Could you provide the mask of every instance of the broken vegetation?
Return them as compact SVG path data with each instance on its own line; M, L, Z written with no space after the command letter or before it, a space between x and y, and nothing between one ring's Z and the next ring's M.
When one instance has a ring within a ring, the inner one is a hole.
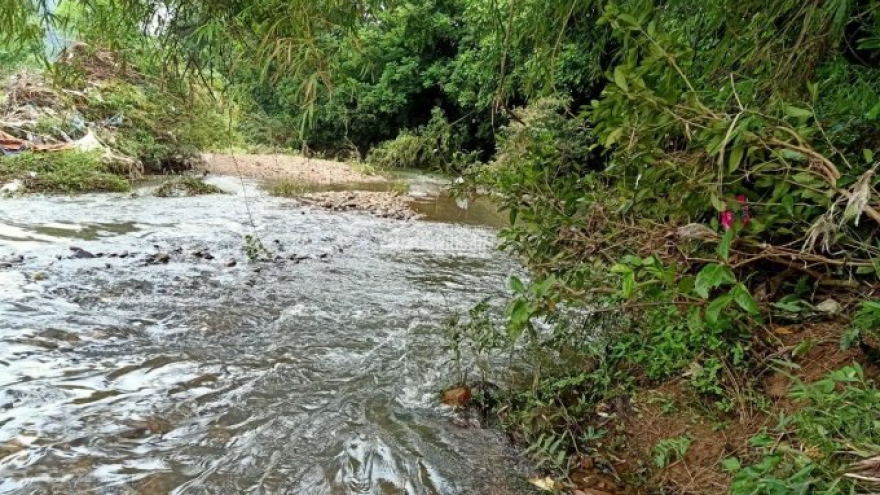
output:
M54 193L69 194L89 192L122 192L130 190L130 183L127 179L127 175L104 161L100 153L92 152L69 151L60 153L40 153L28 152L11 156L0 156L0 183L4 184L3 190L8 193Z
M217 194L223 194L223 191L218 187L214 185L206 183L201 177L189 176L180 176L165 180L153 193L156 197L170 197L191 196Z
M26 185L21 191L74 192L124 190L122 183L146 173L180 172L192 169L201 159L201 151L213 147L216 143L234 141L218 106L206 89L184 89L172 81L167 82L140 72L135 64L119 62L111 52L80 43L67 48L58 61L43 73L28 70L19 72L8 78L0 102L0 142L5 182L18 179ZM45 156L30 153L45 152Z

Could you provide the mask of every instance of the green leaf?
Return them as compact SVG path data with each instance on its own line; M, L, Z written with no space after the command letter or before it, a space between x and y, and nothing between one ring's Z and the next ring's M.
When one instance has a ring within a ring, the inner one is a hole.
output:
M739 167L742 161L744 155L745 149L744 145L735 146L731 152L728 165L728 171L731 173L735 172Z
M525 286L523 282L517 276L512 276L509 281L509 285L512 291L517 294L523 294L525 291Z
M629 92L629 88L626 79L624 71L622 66L618 66L614 68L613 76L615 84L619 87L625 92Z
M864 149L863 152L863 156L867 164L872 164L874 161L874 154L872 150L868 149Z
M643 262L642 258L632 255L626 255L622 257L622 262L629 266L633 266L637 267L642 266Z
M789 195L784 196L781 201L782 205L785 209L788 215L794 215L794 198L791 194L787 194Z
M777 442L774 437L766 433L761 433L750 438L749 442L750 446L755 447L768 447Z
M621 274L632 273L633 269L629 266L624 264L618 264L612 265L611 271L612 273Z
M808 161L808 156L801 152L793 150L788 149L784 149L780 151L779 155L786 160L790 160L796 162L802 163ZM811 180L818 182L818 180L814 175Z
M695 278L692 276L685 276L680 279L678 285L678 292L682 294L690 294L694 290L695 284Z
M817 102L818 98L818 91L819 87L817 83L808 83L807 85L811 96L811 99L814 104Z
M721 240L718 246L717 251L722 260L728 261L730 253L731 244L736 234L735 229L731 228L726 231Z
M740 283L733 288L731 292L736 303L745 311L751 315L758 315L760 311L758 306L754 299L749 292L747 287L744 284Z
M848 350L858 343L861 335L861 330L854 326L852 326L844 331L841 337L840 347L843 351Z
M730 457L722 460L722 466L724 470L731 473L738 472L741 468L741 464L738 458L734 457Z
M880 37L871 38L865 38L859 41L858 47L862 50L875 50L880 49Z
M706 320L711 324L716 324L719 319L721 311L727 308L733 301L733 296L729 293L718 297L711 302L707 308L706 313Z
M783 297L780 301L771 304L772 307L791 313L798 313L807 310L812 309L812 306L807 302L800 299L797 296L792 295Z
M717 264L707 264L700 272L697 276L694 291L702 298L707 299L711 290L726 284L732 284L736 282L736 278L732 271L728 267Z
M625 129L623 127L619 127L610 132L606 138L604 147L609 148L615 144L623 135Z
M782 106L784 113L789 116L795 118L808 118L813 116L813 112L811 110L805 109L790 105L786 104Z
M512 301L508 309L509 316L512 321L519 323L527 321L530 316L528 300L523 299L517 299Z
M531 309L528 301L522 299L518 299L511 302L508 308L509 323L508 328L508 335L511 340L515 342L521 335L526 327L531 316Z
M541 298L545 297L553 286L555 286L557 281L555 275L551 275L543 280L537 283L533 284L532 291L536 297Z
M624 274L623 281L622 293L623 297L628 298L632 296L635 291L636 286L634 273L631 272Z
M856 270L856 274L861 275L870 275L876 273L876 266L868 267L862 266L864 267L858 267Z
M791 352L792 356L796 358L806 355L811 349L815 347L816 341L808 338L797 344Z
M877 119L880 115L880 102L879 102L868 112L867 117L868 119L873 120Z
M627 25L628 28L633 29L637 29L640 27L637 19L631 15L624 13L620 13L618 16L618 20Z
M714 209L719 212L722 212L726 210L726 204L720 200L715 192L712 192L710 196L710 201Z

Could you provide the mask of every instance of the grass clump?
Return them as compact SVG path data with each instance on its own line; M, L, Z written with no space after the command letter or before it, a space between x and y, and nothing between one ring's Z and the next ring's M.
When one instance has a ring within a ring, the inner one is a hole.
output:
M16 181L21 183L20 192L73 194L91 192L122 192L130 190L130 184L126 177L118 173L103 161L100 154L73 151L54 153L26 153L10 156L0 156L0 182L5 184Z
M298 197L308 192L308 186L301 182L287 179L283 179L272 184L269 188L269 194L273 196L290 198L294 197Z
M747 464L736 457L726 459L723 466L734 475L730 495L765 495L799 493L820 493L830 495L873 492L880 480L877 475L880 468L880 391L875 383L867 378L861 365L854 364L828 374L825 378L809 384L800 383L795 386L789 397L800 407L793 415L782 416L774 431L752 437L751 444L761 453L755 461Z
M214 185L206 183L201 177L187 176L182 176L166 180L155 190L154 195L158 197L168 197L191 196L218 194L224 193L220 188Z

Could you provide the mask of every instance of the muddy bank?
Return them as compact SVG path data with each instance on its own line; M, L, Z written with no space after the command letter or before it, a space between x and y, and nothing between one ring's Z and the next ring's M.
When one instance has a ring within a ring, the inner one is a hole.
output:
M203 154L203 164L196 167L197 171L207 172L211 174L233 176L265 180L286 180L311 184L381 183L387 180L380 176L362 173L346 163L281 154Z

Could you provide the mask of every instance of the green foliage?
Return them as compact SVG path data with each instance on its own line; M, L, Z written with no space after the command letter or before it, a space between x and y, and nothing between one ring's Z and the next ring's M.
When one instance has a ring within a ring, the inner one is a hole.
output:
M526 287L520 279L516 277L511 278L510 286L515 294L507 306L505 313L508 318L507 331L507 337L512 343L516 343L526 330L531 341L535 341L537 337L537 332L532 319L548 313L552 313L558 300L558 295L553 290L556 284L556 278L551 276L543 280L537 281Z
M23 67L34 67L38 66L43 49L42 43L34 42L27 43L23 46L19 43L5 43L0 39L0 76Z
M591 111L599 140L613 150L610 164L628 177L639 177L647 184L665 184L660 189L631 188L633 209L674 219L695 218L711 219L712 210L728 209L724 195L745 194L757 213L747 227L742 229L741 244L759 239L769 243L801 242L815 248L818 240L826 241L825 250L833 249L832 239L847 238L825 226L846 221L835 216L834 202L846 201L846 196L835 197L837 182L852 184L873 164L861 161L861 150L835 146L813 108L811 95L794 105L782 99L795 94L785 85L772 92L753 93L752 81L738 81L734 76L718 91L706 93L696 88L700 84L717 86L712 74L696 71L711 62L691 53L683 41L650 21L650 10L638 18L611 8L604 19L615 28L626 48L625 62L615 67L609 84ZM842 162L852 166L844 177L826 156L828 152L836 153ZM759 59L771 70L790 70L776 65L779 58ZM670 135L677 135L675 148L669 149ZM801 79L803 95L810 81ZM622 136L628 136L628 143L620 143ZM816 223L825 216L826 223Z
M189 196L217 194L222 194L223 192L220 188L214 185L206 183L201 177L189 176L181 176L164 180L154 192L155 197Z
M292 180L282 179L272 184L269 188L269 194L273 196L292 198L301 196L310 190L307 184Z
M265 258L269 258L273 255L265 246L257 235L247 234L244 237L244 244L243 249L249 261L256 262Z
M545 433L538 437L536 441L527 447L525 452L531 456L535 461L538 468L546 468L558 472L564 472L568 469L569 454L564 444L565 436Z
M473 110L457 103L453 94L446 90L446 82L453 74L452 62L459 49L465 26L461 23L464 2L457 0L410 0L376 12L375 22L366 22L354 31L334 29L324 35L316 36L314 48L325 55L320 72L283 72L282 65L261 67L251 60L239 65L233 77L244 81L243 88L261 116L258 122L245 122L246 133L259 142L268 134L270 142L297 148L307 148L329 153L363 156L377 144L400 137L401 143L391 145L389 165L401 166L401 160L408 160L407 165L430 166L452 157L438 155L461 151L458 146L473 147L476 142L491 140L491 132L486 121L474 120L488 113L483 109ZM447 118L459 121L454 142L445 143L448 149L433 151L442 143L426 144L421 150L421 138L450 140L449 131L435 128ZM273 79L270 84L255 76L265 68Z
M875 152L880 140L871 110L880 103L880 71L866 61L877 54L852 51L852 40L877 31L877 6L866 2L664 2L616 1L599 8L604 54L601 79L588 102L532 99L501 132L495 160L468 170L461 194L487 187L498 193L513 225L502 233L506 247L528 262L540 279L555 275L554 304L581 307L592 316L577 322L514 295L507 318L543 352L569 356L591 367L549 368L537 357L528 358L535 376L519 400L511 400L512 427L530 444L542 441L539 433L571 431L592 415L589 404L605 403L636 388L683 379L721 415L748 400L750 381L764 366L754 353L754 329L775 312L807 314L828 294L829 278L848 285L876 279L876 220L865 206L873 202ZM589 383L574 394L556 383ZM603 314L624 315L602 328ZM548 322L555 323L549 336L540 334ZM578 444L566 440L561 445L575 452ZM582 52L595 46L581 37ZM562 411L578 410L573 419Z
M10 156L0 156L0 183L4 184L16 180L21 182L23 192L29 192L71 194L90 192L122 192L130 189L130 184L125 176L118 175L102 159L101 154L66 151L55 153L26 153Z
M530 263L538 266L550 263L561 269L570 267L580 269L584 267L582 258L565 248L572 243L565 234L573 229L589 228L589 221L584 218L591 210L591 195L601 188L601 179L590 174L593 145L585 120L569 115L567 99L543 99L516 113L518 119L500 132L496 159L491 163L469 169L464 176L469 179L463 185L462 194L471 193L467 188L486 188L499 192L500 206L509 212L512 227L501 232L505 247L515 251Z
M507 348L510 342L506 334L498 324L491 311L489 300L484 300L470 309L466 319L454 317L445 325L445 333L447 344L446 349L452 356L452 362L459 376L459 382L464 383L469 379L469 367L475 367L479 373L480 380L486 381L489 375L493 358L497 357L499 352Z
M170 170L185 170L198 160L200 152L235 143L235 136L230 134L228 120L219 112L217 103L207 95L197 92L184 95L165 88L145 83L138 84L124 81L114 81L90 93L89 101L76 105L88 121L97 122L119 122L108 137L112 146L126 155L138 158L147 170L158 172Z
M684 460L691 445L691 440L688 436L682 436L663 439L656 444L653 449L654 462L657 467L662 468L668 467L673 462Z
M871 347L877 349L880 345L880 302L874 301L863 301L860 306L854 318L850 327L843 335L841 345L842 349L848 349L861 340Z
M728 459L724 466L735 475L730 493L734 495L770 495L818 493L837 495L871 492L871 487L858 480L860 471L876 469L877 457L880 452L880 424L876 421L880 410L880 391L874 382L867 379L861 367L855 364L829 374L826 378L811 384L797 384L790 396L802 406L795 414L780 419L777 435L763 434L752 439L751 445L762 454L757 462L743 465L743 460Z
M463 145L462 133L447 121L439 109L435 109L430 122L414 131L404 131L397 137L374 148L368 157L368 163L381 169L396 168L424 168L449 172L462 170L477 160L475 154L461 152Z
M378 150L378 159L399 167L403 163L425 166L448 166L458 152L463 156L475 151L482 160L494 151L495 126L509 118L509 105L530 96L569 92L582 102L592 95L603 74L598 64L604 44L611 40L605 31L590 28L598 13L596 0L575 0L567 5L530 0L523 2L498 2L491 0L408 0L375 10L356 28L331 24L308 31L310 37L270 38L230 42L236 63L230 68L231 78L240 85L237 91L251 102L246 108L257 117L243 120L241 129L251 140L300 149L314 149L325 153L364 156L381 142L392 141ZM432 132L439 111L453 125L453 141L435 147L420 138L437 139ZM231 33L213 24L203 38L221 40ZM253 57L252 45L267 49L271 59ZM279 52L278 44L303 43L306 47ZM581 42L586 39L592 43L590 56L585 56ZM279 60L285 52L297 60ZM330 12L313 12L318 20ZM259 33L266 27L250 27Z

